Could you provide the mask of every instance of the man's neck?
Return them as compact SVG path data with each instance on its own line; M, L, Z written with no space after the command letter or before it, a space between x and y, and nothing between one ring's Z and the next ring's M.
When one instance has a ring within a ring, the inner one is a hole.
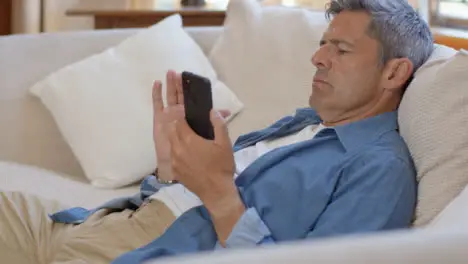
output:
M397 110L400 100L400 98L395 97L390 100L379 100L375 103L364 106L348 115L338 119L329 121L323 119L323 125L329 127L339 126L359 121L385 113L390 112Z

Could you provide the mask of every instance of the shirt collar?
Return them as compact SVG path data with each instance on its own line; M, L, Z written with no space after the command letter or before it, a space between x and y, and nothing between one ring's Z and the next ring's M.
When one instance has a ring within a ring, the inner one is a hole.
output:
M351 151L375 140L383 134L387 132L396 130L398 129L397 114L396 110L391 112L387 112L379 115L354 122L343 125L332 127L328 127L323 130L333 130L337 135L340 142L347 151ZM296 110L294 118L295 125L301 128L311 124L318 124L323 123L321 119L313 108L300 108Z
M343 145L346 151L350 151L368 143L372 142L385 133L391 131L398 129L397 114L396 110L391 112L388 112L372 117L358 121L343 125L333 127L340 141Z

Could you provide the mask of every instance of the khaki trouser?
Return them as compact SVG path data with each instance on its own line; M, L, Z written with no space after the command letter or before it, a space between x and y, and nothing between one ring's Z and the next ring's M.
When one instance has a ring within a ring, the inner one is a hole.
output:
M0 263L29 264L70 264L87 263L91 264L109 263L122 254L145 245L161 235L173 222L175 218L171 211L161 202L153 200L136 211L128 210L116 213L111 213L105 209L97 212L81 225L70 225L53 223L47 215L65 208L57 202L41 199L37 197L16 192L0 193Z

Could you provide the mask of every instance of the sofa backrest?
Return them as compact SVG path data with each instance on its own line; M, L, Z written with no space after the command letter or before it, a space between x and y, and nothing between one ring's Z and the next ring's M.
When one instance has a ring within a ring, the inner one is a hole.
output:
M122 30L111 30L39 34L33 35L14 35L0 38L0 159L44 168L68 175L74 176L77 180L84 181L83 171L67 144L62 137L51 115L38 99L29 94L28 90L31 86L51 73L67 65L89 56L103 51L107 48L116 44L135 33L139 29L126 29ZM187 28L188 33L197 41L205 53L210 50L221 31L221 28L215 27L195 28Z

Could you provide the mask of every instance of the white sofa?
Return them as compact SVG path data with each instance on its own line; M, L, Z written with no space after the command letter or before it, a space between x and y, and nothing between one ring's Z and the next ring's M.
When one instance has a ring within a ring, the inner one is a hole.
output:
M85 178L79 164L59 132L53 119L38 99L28 94L27 89L48 74L64 66L114 45L137 31L130 29L125 30L82 32L8 36L0 38L0 158L0 190L18 190L36 194L46 198L61 199L64 204L92 207L114 197L136 193L138 186L132 186L116 190L102 190L92 187ZM444 228L439 225L429 228L424 228L394 233L385 233L362 237L352 237L293 243L266 249L225 252L194 257L185 257L174 259L175 263L238 263L243 261L249 263L283 263L287 261L294 263L428 263L466 263L468 256L466 249L468 245L468 232L461 228ZM220 28L191 28L187 30L206 54L210 51L220 32ZM264 124L250 122L248 115L252 115L247 102L246 109L229 124L233 139L243 132L266 125L272 117L266 118ZM243 100L248 96L248 91L234 90ZM277 114L288 114L291 109L278 107Z

